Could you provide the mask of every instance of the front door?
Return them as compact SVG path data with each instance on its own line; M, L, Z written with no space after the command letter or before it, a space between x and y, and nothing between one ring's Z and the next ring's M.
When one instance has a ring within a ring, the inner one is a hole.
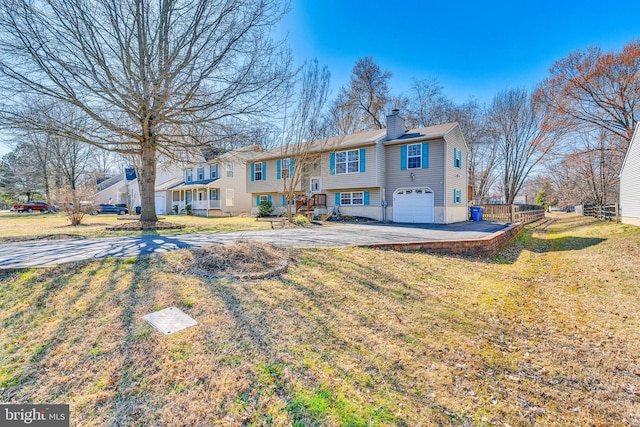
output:
M310 186L311 186L310 190L310 194L316 194L321 192L321 182L320 178L311 178L310 181Z

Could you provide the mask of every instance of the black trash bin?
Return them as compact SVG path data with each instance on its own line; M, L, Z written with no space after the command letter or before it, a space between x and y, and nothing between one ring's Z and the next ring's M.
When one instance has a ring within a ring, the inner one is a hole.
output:
M141 213L141 206L136 206L135 209L135 213L138 215L142 214Z
M482 221L483 209L482 207L478 206L474 206L470 207L471 217L473 221Z

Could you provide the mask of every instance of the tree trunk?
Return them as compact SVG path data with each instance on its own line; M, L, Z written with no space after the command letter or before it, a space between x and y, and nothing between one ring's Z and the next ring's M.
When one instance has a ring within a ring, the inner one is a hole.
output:
M154 141L148 140L143 145L140 164L141 166L138 172L138 178L140 187L141 211L140 222L154 222L158 221L155 210L155 189L156 167L156 150Z

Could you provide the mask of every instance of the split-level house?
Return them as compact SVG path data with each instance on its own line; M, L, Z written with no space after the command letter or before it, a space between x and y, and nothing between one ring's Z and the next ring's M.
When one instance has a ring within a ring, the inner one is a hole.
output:
M246 164L264 152L258 146L249 146L221 153L212 152L198 161L184 167L180 181L163 189L167 194L166 200L168 212L186 213L188 204L193 215L206 216L218 216L238 214L251 211L252 206L249 194L246 193Z
M620 176L620 218L622 223L640 226L640 121L636 126L621 169Z
M307 149L316 154L305 168L298 168L302 175L295 189L297 199L292 207L294 211L318 215L338 213L342 215L405 223L437 223L444 224L468 220L468 206L467 145L459 125L450 123L407 131L404 120L395 109L387 118L387 128L316 141ZM249 161L246 170L247 193L251 194L252 212L257 214L261 202L271 202L276 214L283 213L286 208L285 185L289 173L294 171L296 156L289 157L286 153L300 151L276 148Z

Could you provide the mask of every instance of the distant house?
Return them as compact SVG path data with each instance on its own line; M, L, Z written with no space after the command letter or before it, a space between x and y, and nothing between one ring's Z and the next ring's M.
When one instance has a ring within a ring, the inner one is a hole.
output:
M622 223L640 226L640 129L640 121L636 127L623 163L620 175L620 217Z
M93 199L98 203L124 204L133 209L141 204L139 185L134 168L126 168L124 172L102 182L98 186L98 191ZM156 172L156 185L161 185L174 180L180 176L181 171L178 167L171 163L158 166ZM163 197L164 193L156 191L156 214L163 214L167 213Z
M250 212L251 208L250 196L246 192L246 166L248 161L262 154L262 150L256 146L249 146L223 153L215 153L182 168L180 179L172 184L156 187L156 193L165 191L168 212L177 210L181 214L186 212L188 204L193 215L206 216L218 216Z
M488 202L488 204L506 204L506 200L503 194L499 196L493 196L489 197ZM513 204L518 204L522 205L525 204L529 204L528 199L526 194L517 194L514 198Z
M468 220L467 146L458 123L451 123L408 131L403 120L395 109L387 118L387 129L359 133L314 142L311 149L318 154L318 160L307 166L296 192L298 199L294 209L316 214L330 214L337 210L342 215L365 217L378 220L411 223L450 223ZM257 214L261 201L271 202L278 214L287 209L283 183L287 172L296 159L283 157L283 149L276 148L250 161L246 169L247 193L251 194L252 212Z

